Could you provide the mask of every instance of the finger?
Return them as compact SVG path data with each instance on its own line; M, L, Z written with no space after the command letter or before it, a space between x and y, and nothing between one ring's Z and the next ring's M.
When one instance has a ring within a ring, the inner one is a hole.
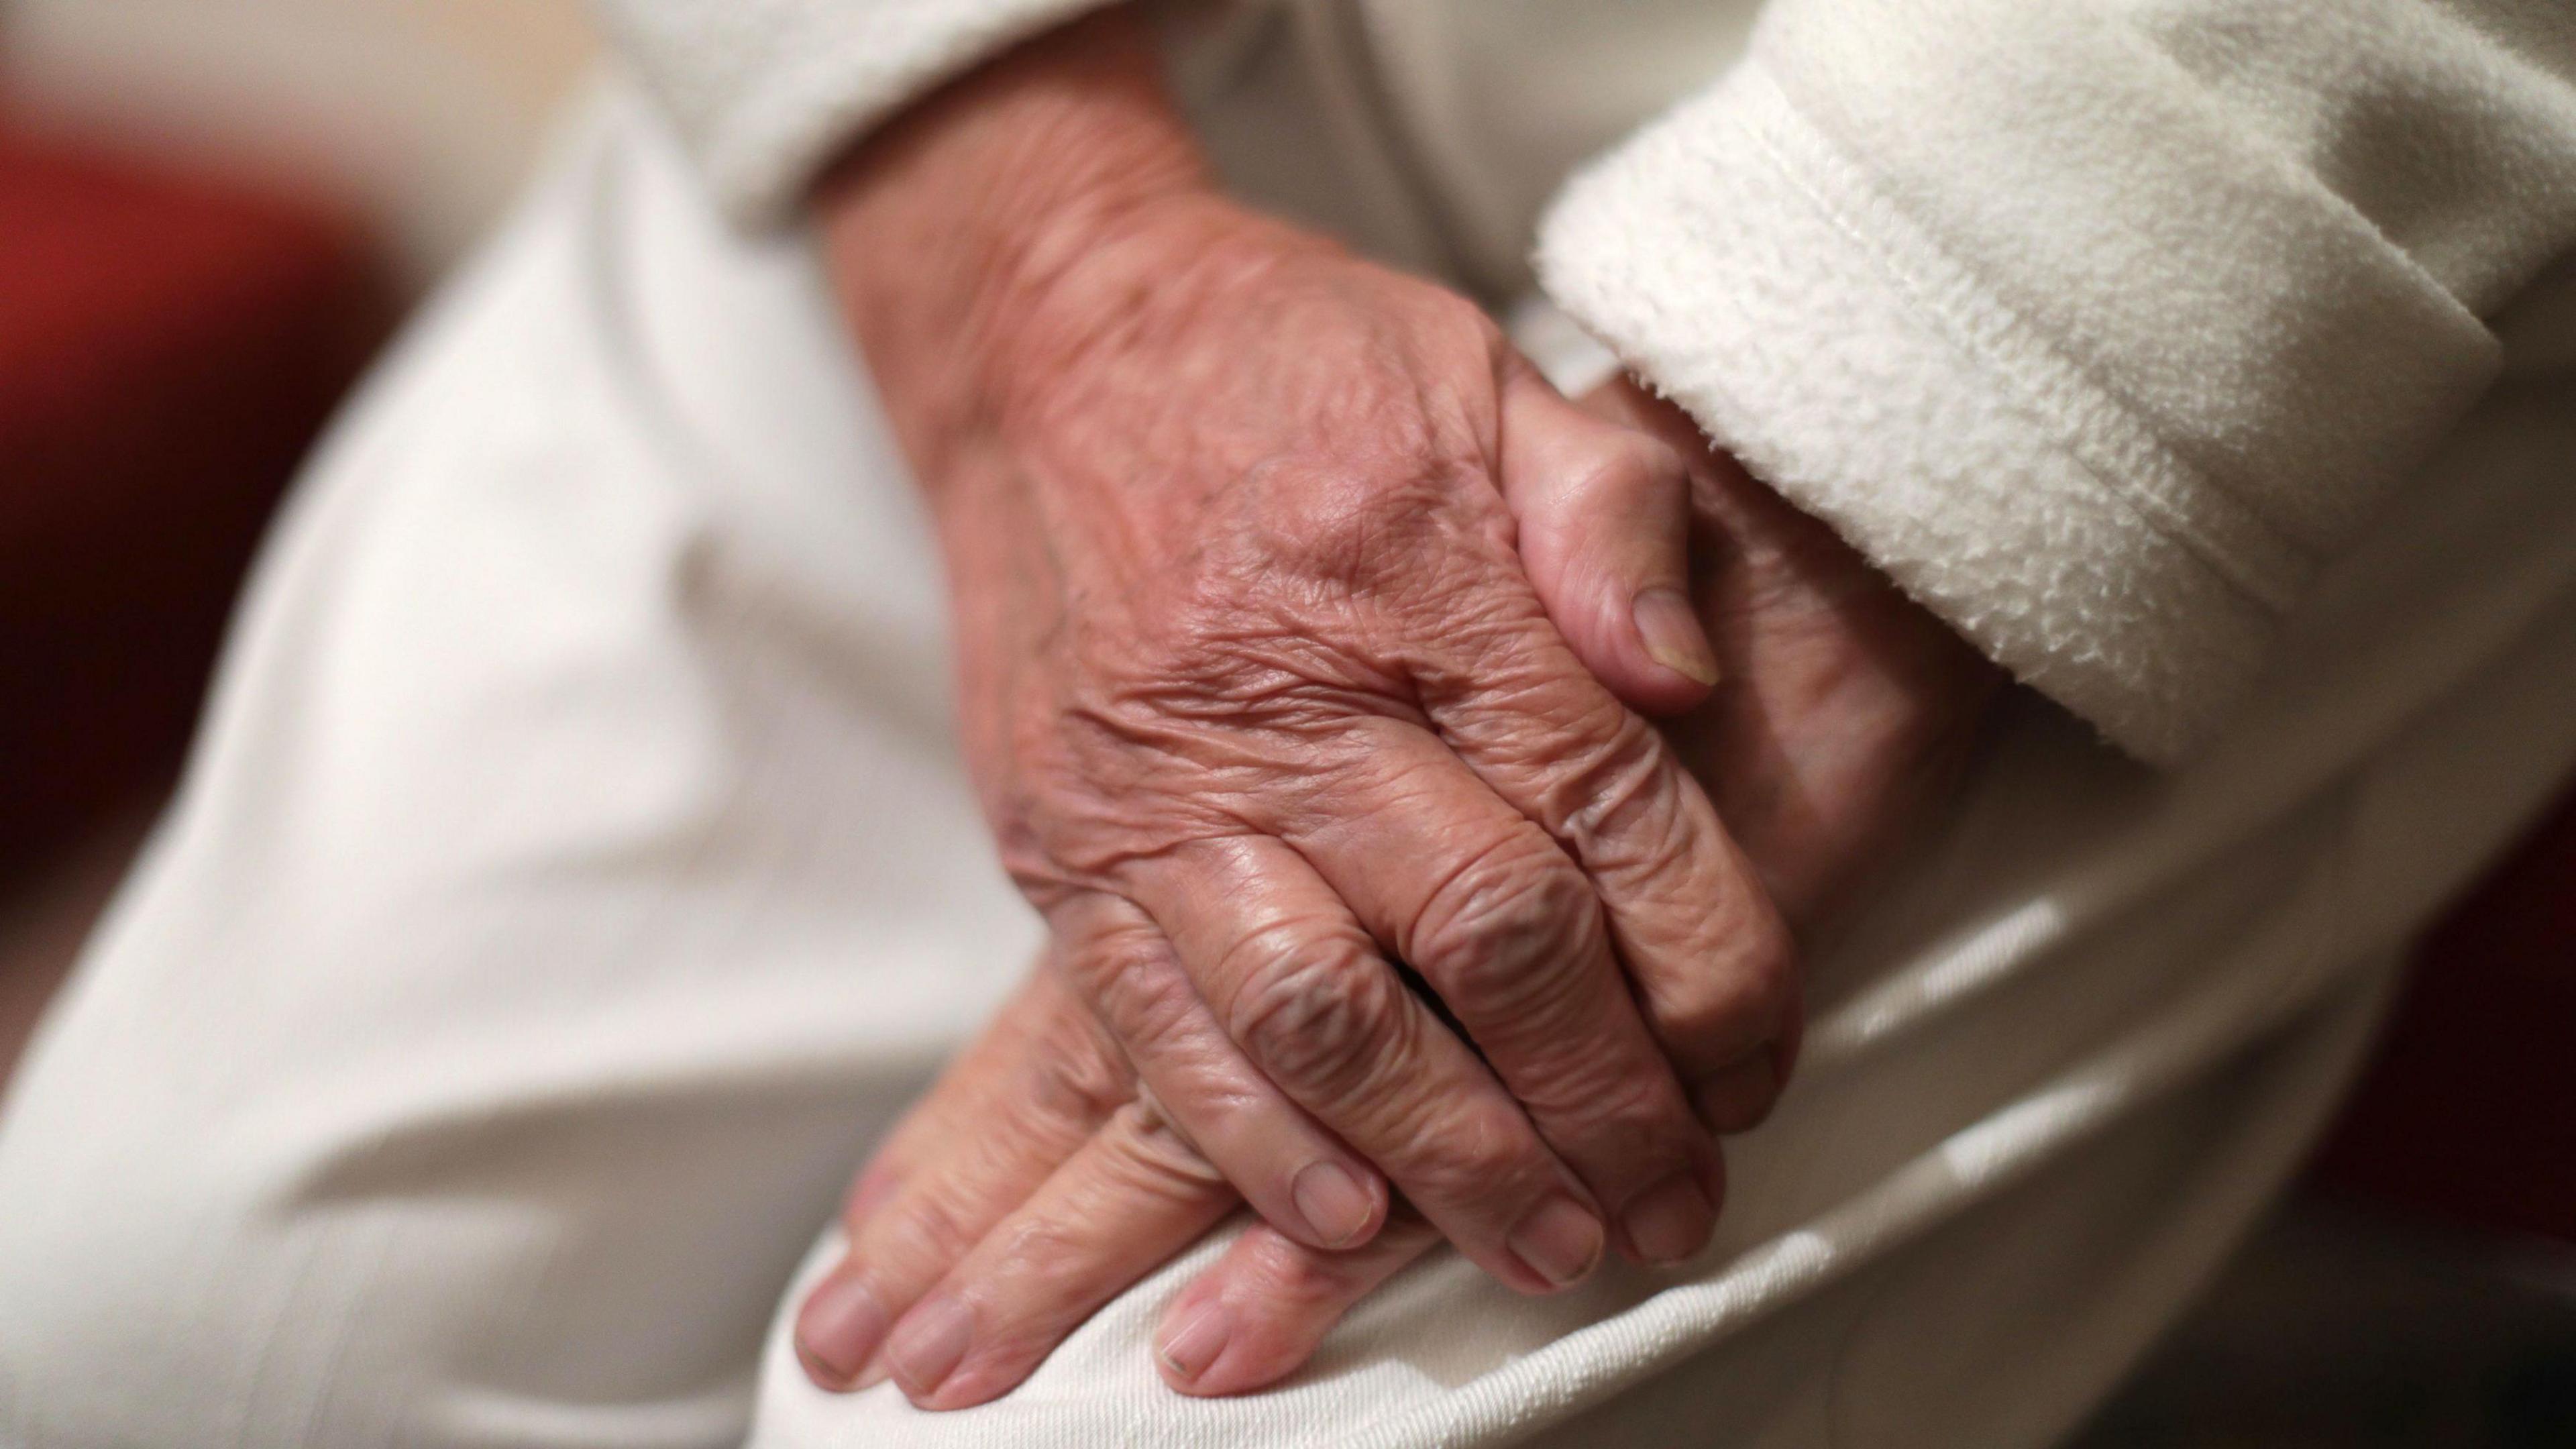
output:
M1324 1248L1348 1248L1366 1240L1382 1220L1389 1194L1379 1173L1300 1109L1236 1047L1187 976L1160 928L1139 908L1115 897L1087 892L1050 913L1066 968L1169 1119L1244 1195L1263 1218L1293 1238Z
M1164 1313L1155 1341L1158 1368L1171 1387L1199 1397L1244 1393L1273 1384L1305 1364L1328 1332L1354 1305L1439 1242L1437 1230L1401 1204L1379 1236L1361 1249L1340 1253L1320 1252L1255 1224L1182 1291Z
M1610 943L1594 885L1547 833L1503 802L1434 737L1398 720L1354 724L1352 738L1367 743L1322 800L1335 806L1289 826L1292 842L1369 930L1423 975L1550 1146L1572 1166L1611 1214L1622 1254L1640 1262L1669 1262L1697 1252L1715 1225L1715 1143L1697 1120L1673 1065L1648 1029Z
M1155 1338L1158 1367L1171 1387L1200 1397L1239 1394L1269 1386L1303 1366L1346 1312L1438 1243L1438 1234L1407 1205L1399 1202L1380 1235L1362 1248L1340 1253L1319 1251L1255 1224L1182 1290L1165 1310Z
M987 1401L1018 1385L1076 1327L1114 1297L1196 1239L1238 1205L1239 1197L1210 1164L1148 1105L1140 1102L1122 1109L1020 1207L999 1223L893 1327L884 1352L895 1379L916 1406L951 1410Z
M1019 1205L1134 1095L1122 1060L1089 1013L1050 970L1039 970L898 1128L861 1179L844 1216L850 1242L841 1262L816 1283L799 1309L794 1338L800 1361L817 1386L836 1391L866 1386L877 1350L895 1318L953 1265L997 1221Z
M1032 1188L1135 1091L1122 1058L1057 968L1050 952L894 1128L855 1181L842 1211L844 1229L855 1243L875 1213L905 1195L905 1184L936 1170L942 1180L956 1184L1015 1183ZM1008 1124L1003 1132L977 1130L995 1119Z
M1767 1121L1794 1069L1802 1040L1803 1022L1794 1014L1785 1033L1768 1047L1694 1084L1692 1095L1697 1114L1713 1131L1729 1135L1749 1131Z
M1713 1131L1739 1133L1751 1130L1766 1120L1776 1101L1782 1076L1769 1052L1760 1052L1701 1081L1694 1090L1695 1106Z
M1682 456L1658 437L1590 413L1567 400L1533 370L1522 365L1507 372L1502 390L1498 476L1531 585L1579 661L1625 704L1652 715L1680 714L1702 702L1718 679L1718 663L1691 597L1688 559L1692 518L1690 482Z
M1460 759L1499 796L1557 840L1595 886L1615 948L1644 1000L1649 1023L1687 1081L1695 1082L1775 1044L1792 1027L1798 1008L1791 939L1752 867L1658 733L1590 677L1530 600L1522 615L1499 604L1422 655L1413 665L1425 712ZM1417 628L1415 638L1441 637Z
M1578 1177L1546 1147L1517 1102L1404 984L1344 902L1293 849L1275 838L1247 837L1203 843L1140 865L1138 899L1166 928L1218 1018L1261 1070L1346 1143L1378 1166L1470 1259L1521 1291L1544 1292L1570 1285L1593 1271L1607 1241L1601 1217Z

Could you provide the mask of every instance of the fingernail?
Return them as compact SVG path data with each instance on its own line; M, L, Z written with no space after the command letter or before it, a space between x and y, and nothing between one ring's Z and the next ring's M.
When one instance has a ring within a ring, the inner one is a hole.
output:
M1597 1263L1603 1250L1604 1230L1596 1217L1570 1198L1559 1195L1525 1217L1506 1242L1512 1251L1551 1284L1562 1288L1583 1279Z
M1220 1301L1199 1308L1161 1338L1156 1350L1162 1361L1184 1380L1196 1381L1221 1354L1230 1336L1233 1325L1230 1310Z
M1696 1254L1707 1242L1714 1225L1715 1211L1704 1190L1688 1173L1677 1173L1639 1195L1624 1212L1621 1223L1638 1254L1650 1262L1669 1265Z
M845 1380L858 1372L887 1329L887 1316L864 1280L854 1272L832 1276L808 1297L798 1314L795 1337L808 1356Z
M1337 1248L1350 1244L1367 1226L1374 1206L1370 1197L1352 1175L1337 1164L1320 1160L1301 1170L1292 1181L1292 1199L1299 1212L1322 1244Z
M1660 586L1640 591L1632 605L1634 622L1647 653L1656 661L1701 685L1716 685L1720 673L1699 619L1688 598L1678 589Z
M966 1355L973 1335L973 1313L966 1303L942 1294L916 1305L896 1326L886 1350L893 1371L909 1394L926 1394L936 1389Z

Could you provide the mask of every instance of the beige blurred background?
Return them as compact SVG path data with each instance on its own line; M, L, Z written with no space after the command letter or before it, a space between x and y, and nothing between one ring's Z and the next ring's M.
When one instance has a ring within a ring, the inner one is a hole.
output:
M335 308L352 277L369 285L364 331L372 338L470 248L507 207L544 149L554 115L582 84L597 50L580 0L0 0L0 145L14 169L0 186L0 257L12 258L0 304L73 284L26 259L58 255L47 235L84 236L81 204L64 205L64 166L101 207L166 209L171 227L124 237L130 260L103 259L77 285L131 302L114 282L119 271L167 279L175 264L148 254L199 248L207 206L267 237L199 280L219 292L223 271L285 266L308 278L304 310ZM111 763L128 775L115 800L84 799L79 817L12 822L12 851L0 851L0 1079L155 813L187 719L166 709L153 746ZM114 459L117 435L186 423L116 412L112 398L67 415L0 410L0 439L42 476L20 477L0 458L0 494L76 496L91 518L72 537L24 531L21 518L0 510L0 559L15 575L29 558L96 555L97 573L162 566L101 541L193 527L188 510L148 496ZM225 520L254 528L317 420L309 375L272 385L269 398L196 377L175 392L233 417L245 409L283 417L285 452L171 453L166 487L210 495ZM75 640L115 609L97 598L65 599L20 585L0 596L0 641L22 654L31 619ZM209 583L175 591L157 622L211 636L242 559L229 554L210 563ZM173 324L275 357L277 327L239 316L192 318L176 305ZM131 306L101 318L100 350L131 360L164 343L125 335L139 320ZM0 710L28 711L29 679L50 669L34 656L0 669ZM313 219L354 224L322 242L307 234ZM196 686L183 676L164 690L185 703ZM88 726L70 718L51 734L77 738Z
M595 49L579 0L11 0L0 8L0 88L22 121L228 168L271 167L300 186L319 182L364 211L377 226L405 280L417 286L462 252L506 203L542 144L546 119L582 78Z

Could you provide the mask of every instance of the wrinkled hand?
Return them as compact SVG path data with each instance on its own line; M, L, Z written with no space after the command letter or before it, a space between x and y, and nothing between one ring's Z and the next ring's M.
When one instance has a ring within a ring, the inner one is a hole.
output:
M1575 1283L1613 1246L1643 1262L1687 1257L1712 1228L1722 1169L1707 1123L1762 1110L1782 1073L1797 1014L1785 930L1704 794L1655 730L1602 681L1649 707L1692 703L1713 671L1683 586L1687 480L1679 455L1641 430L1574 409L1534 374L1471 303L1221 199L1169 152L1116 31L1081 31L995 68L871 142L825 204L834 279L936 518L954 592L964 748L1009 871L1050 923L1052 993L1082 1003L1135 1076L1137 1154L1184 1140L1288 1239L1321 1251L1366 1243L1386 1218L1389 1184L1476 1263L1527 1292ZM804 1340L819 1375L847 1382L882 1344L926 1402L971 1402L1018 1381L1045 1346L910 1254L855 1256ZM1572 507L1649 509L1648 547L1574 547L1543 571L1524 566L1514 520ZM1460 1031L1410 990L1391 957L1420 973Z
M1647 430L1688 457L1692 483L1691 570L1695 607L1718 651L1723 682L1701 706L1663 726L1670 745L1708 792L1785 916L1803 935L1817 926L1953 784L1971 736L2004 676L1941 620L1912 601L1829 528L1750 476L1734 458L1711 446L1687 413L1621 380L1584 399L1588 411Z
M1674 744L1710 789L1793 920L1812 924L1945 788L1998 677L1993 669L1826 530L1702 445L1686 416L1619 384L1588 400L1601 414L1637 424L1695 452L1697 606L1715 642L1723 682L1702 707L1668 726ZM973 1305L985 1350L1007 1368L960 1387L913 1366L902 1332L867 1382L891 1370L919 1403L950 1408L1003 1393L1097 1308L1200 1235L1237 1203L1232 1187L1146 1093L1056 975L1043 969L880 1151L845 1214L854 1263L901 1264L897 1275ZM1166 1380L1188 1393L1225 1394L1261 1387L1296 1369L1347 1308L1439 1239L1439 1229L1399 1204L1387 1227L1363 1247L1327 1252L1257 1223L1169 1306L1158 1343ZM1524 517L1524 546L1535 558L1581 545L1601 524L1533 513ZM1708 1104L1730 1126L1750 1126L1768 1106L1774 1083L1756 1084L1737 1102ZM803 1321L822 1324L846 1309L847 1266L809 1298Z

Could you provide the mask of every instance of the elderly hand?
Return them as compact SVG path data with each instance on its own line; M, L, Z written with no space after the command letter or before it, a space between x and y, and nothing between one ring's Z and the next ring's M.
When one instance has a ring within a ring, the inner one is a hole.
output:
M822 197L831 273L935 514L954 589L965 750L1010 872L1050 922L1059 986L1097 1018L1165 1120L1291 1241L1347 1250L1384 1221L1389 1184L1476 1263L1527 1292L1575 1283L1613 1246L1644 1262L1695 1252L1714 1224L1720 1161L1692 1094L1731 1114L1768 1097L1796 1018L1785 931L1697 783L1605 678L1645 705L1685 705L1706 693L1709 649L1683 594L1687 482L1678 455L1643 432L1578 411L1539 380L1471 303L1227 202L1207 188L1123 18L1112 14L989 67L872 138ZM820 1371L847 1381L884 1340L921 1394L954 1403L997 1391L1032 1365L1024 1339L901 1254L854 1259L804 1339ZM1515 545L1514 508L1654 508L1647 546L1576 549L1539 589ZM1465 1036L1424 1005L1390 957L1421 973ZM1580 598L1618 607L1580 609L1572 644L1548 607Z
M902 1338L859 1382L893 1374L917 1403L944 1409L1002 1394L1097 1308L1204 1232L1238 1202L1223 1176L1135 1083L1119 1054L1052 974L1041 969L998 1023L955 1064L864 1173L845 1213L851 1255L808 1299L805 1321L840 1313L863 1264L973 1306L982 1345L973 1372L930 1377L907 1362ZM1713 634L1724 681L1703 707L1669 727L1795 921L1812 924L1948 785L1998 673L1825 529L1701 445L1686 416L1621 384L1589 400L1601 414L1645 427L1695 452L1697 606ZM1166 1379L1188 1393L1225 1394L1261 1387L1296 1369L1347 1308L1438 1240L1437 1229L1400 1206L1384 1231L1358 1249L1324 1251L1257 1223L1168 1307L1158 1346ZM1541 556L1600 533L1605 521L1536 508L1523 515L1524 547ZM1775 1083L1710 1107L1737 1128L1759 1119ZM806 1351L810 1370L828 1387L849 1381Z

